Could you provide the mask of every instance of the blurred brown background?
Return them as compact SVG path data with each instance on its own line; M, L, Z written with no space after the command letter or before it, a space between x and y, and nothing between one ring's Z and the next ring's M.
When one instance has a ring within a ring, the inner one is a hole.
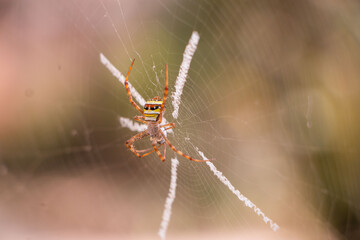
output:
M119 116L130 118L137 114L128 101L124 88L99 61L101 51L124 75L130 66L130 59L137 58L130 81L145 98L163 94L164 64L169 63L170 91L174 90L173 86L182 60L182 55L192 31L198 31L201 38L190 68L188 80L185 86L175 134L170 136L171 141L183 151L196 157L195 145L210 158L216 158L214 163L244 195L250 199L281 227L276 234L214 177L206 166L180 158L178 188L168 232L169 239L360 239L359 138L360 64L360 4L356 0L292 1L279 0L231 1L128 1L106 0L40 1L2 0L0 4L0 224L0 239L156 239L170 180L170 160L173 155L168 149L167 160L164 164L155 155L139 160L125 148L124 142L136 133L119 125ZM172 107L169 99L166 117L171 122Z

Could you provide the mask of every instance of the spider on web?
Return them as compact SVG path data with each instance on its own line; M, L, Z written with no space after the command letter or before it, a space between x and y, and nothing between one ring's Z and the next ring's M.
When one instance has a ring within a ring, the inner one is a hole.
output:
M185 154L174 147L164 134L161 129L162 127L166 131L170 129L175 128L175 123L169 123L161 125L163 114L165 111L165 105L167 97L168 91L168 66L166 63L166 81L163 100L158 96L157 96L146 102L143 110L132 100L132 96L128 84L128 78L132 67L134 63L135 59L132 62L124 82L129 99L131 103L143 116L135 116L134 120L142 123L147 125L147 129L130 138L130 139L125 142L126 146L139 158L147 156L155 151L163 162L165 161L166 147L165 143L175 152L180 155L192 161L199 162L204 162L210 160L205 160L195 159ZM135 149L134 142L149 136L152 143L152 148L141 150ZM158 149L164 144L164 154L162 155Z
M165 149L163 158L155 144L163 145L166 143L177 153L191 160L197 160L190 157L177 150L166 137L161 128L164 128L165 131L170 130L175 127L174 123L161 125L161 120L166 121L162 114L165 112L165 105L168 89L168 68L166 64L166 83L163 101L160 97L156 97L146 102L141 95L127 81L129 74L134 62L134 59L126 77L122 75L120 71L100 52L100 61L121 83L125 85L130 101L137 110L141 112L142 116L135 116L134 119L145 124L140 126L140 125L127 118L120 117L120 122L123 127L126 127L133 131L141 132L127 141L127 145L134 154L140 157L143 157L156 151L163 162L165 159ZM173 94L173 105L174 109L172 116L177 119L181 96L186 79L187 73L190 67L191 60L197 47L200 37L198 33L194 31L191 36L188 44L185 49L183 56L183 61L180 67L179 74L175 83L175 91ZM231 183L199 149L195 147L196 150L203 159L197 161L205 161L210 170L235 196L255 213L262 218L265 223L270 225L272 231L277 231L280 227L272 220L268 217L252 202L238 190ZM179 163L177 159L173 157L171 167L171 177L169 193L165 203L162 220L158 233L161 239L165 239L168 226L170 221L172 204L175 198L177 175L177 167ZM143 150L136 150L134 146L134 142L150 135L153 146L153 151L151 148ZM132 95L144 107L144 111L132 100ZM140 155L143 151L148 153Z

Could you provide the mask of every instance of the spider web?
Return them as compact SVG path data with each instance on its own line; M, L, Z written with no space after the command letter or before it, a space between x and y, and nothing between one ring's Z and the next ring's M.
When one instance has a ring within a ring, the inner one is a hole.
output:
M137 133L121 125L120 119L130 119L139 113L130 105L124 86L98 61L100 52L123 74L127 72L132 59L137 58L128 80L145 100L163 95L165 80L165 63L169 65L169 95L165 116L167 121L176 123L176 127L168 137L178 149L195 158L202 158L198 150L203 152L234 186L282 228L275 233L248 208L211 172L206 164L192 162L178 155L176 197L172 206L171 220L167 232L167 239L219 239L257 238L264 239L355 239L359 236L359 208L358 117L359 75L357 63L359 56L359 33L354 24L359 8L354 0L343 3L335 1L290 3L285 1L168 1L73 0L68 2L50 1L17 2L6 5L2 20L11 32L2 42L5 54L1 61L5 67L3 79L25 79L17 85L6 80L3 90L15 86L20 96L11 101L3 97L1 128L0 176L2 180L1 212L0 221L8 231L0 234L3 239L21 239L25 236L48 239L107 239L156 239L171 178L171 160L176 155L167 147L166 162L162 163L155 153L140 160L126 148L124 142ZM195 30L201 37L191 63L181 97L178 117L174 119L171 95L176 92L175 83L189 38ZM151 143L146 139L136 145L138 149L149 148ZM21 38L23 43L12 40ZM4 90L1 95L9 97Z

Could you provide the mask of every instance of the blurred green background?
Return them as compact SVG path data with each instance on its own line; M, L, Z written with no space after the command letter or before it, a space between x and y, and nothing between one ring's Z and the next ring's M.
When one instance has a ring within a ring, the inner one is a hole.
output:
M163 93L165 63L169 64L170 92L174 91L174 84L186 45L193 31L199 31L200 42L193 59L183 94L179 119L172 119L171 98L167 104L166 118L178 125L170 139L178 148L197 158L194 146L199 147L237 188L282 227L275 234L250 210L243 206L210 172L206 166L180 158L178 188L169 229L169 239L360 239L360 165L359 161L360 117L360 67L360 4L356 0L292 1L281 0L229 1L131 1L103 0L43 1L1 0L0 5L0 223L5 231L0 234L1 239L151 239L155 240L170 180L170 160L173 155L168 148L167 161L163 164L155 155L139 160L123 145L134 133L119 124L119 116L131 118L137 114L130 104L124 88L98 60L101 52L125 75L133 58L137 58L129 80L145 98L150 98ZM145 141L138 146L148 146Z

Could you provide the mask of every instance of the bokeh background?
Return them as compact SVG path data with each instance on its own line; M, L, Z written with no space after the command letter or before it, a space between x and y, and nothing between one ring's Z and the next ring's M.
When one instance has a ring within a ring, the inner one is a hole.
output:
M360 117L360 43L360 3L354 0L292 1L281 0L201 1L173 0L146 1L98 0L49 1L1 0L0 7L0 239L156 239L170 180L170 159L175 155L168 149L166 162L162 163L155 154L139 160L125 147L124 142L136 133L119 124L119 116L130 118L138 114L129 103L124 88L98 60L101 52L125 75L133 58L137 58L129 80L145 98L151 98L164 92L164 64L169 63L170 87L172 91L186 45L193 31L199 31L200 42L193 59L184 91L178 120L172 119L171 98L167 105L166 119L177 123L177 130L168 137L181 150L197 158L195 146L205 153L233 184L282 228L275 233L218 181L204 164L194 163L179 157L178 188L168 232L169 239L360 239L360 165L359 161ZM144 141L138 147L147 147L148 142Z

